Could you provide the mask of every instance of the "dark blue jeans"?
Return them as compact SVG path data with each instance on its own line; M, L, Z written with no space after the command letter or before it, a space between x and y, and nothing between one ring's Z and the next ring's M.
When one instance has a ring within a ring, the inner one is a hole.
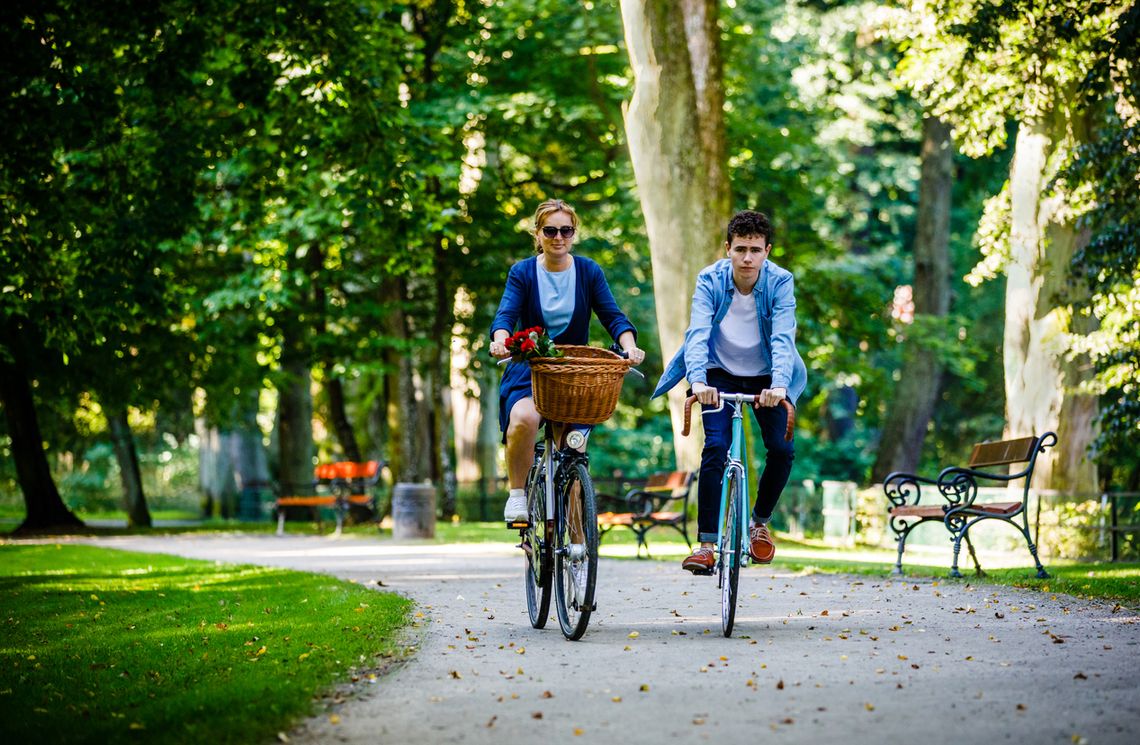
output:
M732 408L726 405L721 411L702 415L705 436L698 488L698 540L702 542L715 542L717 538L721 493L727 454L732 436ZM757 495L752 514L754 520L767 520L772 514L789 477L794 456L793 442L783 440L787 422L787 411L783 406L758 408L753 410L766 450L765 465L757 487ZM717 368L707 370L707 384L721 392L758 394L771 385L771 376L743 377L733 375Z

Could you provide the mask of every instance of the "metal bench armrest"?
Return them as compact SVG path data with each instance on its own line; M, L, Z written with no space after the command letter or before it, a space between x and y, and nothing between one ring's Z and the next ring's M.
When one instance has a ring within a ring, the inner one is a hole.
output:
M938 480L938 490L952 507L967 507L973 504L977 497L979 479L1007 483L1021 479L1027 479L1031 474L1031 468L1027 468L1019 472L1011 474L1000 474L963 467L952 466L945 469L940 473Z
M660 511L669 502L682 497L674 497L671 489L667 491L640 489L631 489L624 498L630 512L639 515L648 515Z
M892 472L884 479L883 486L885 495L893 507L908 505L917 505L921 498L921 484L937 485L937 480L905 472ZM913 495L913 500L909 498Z

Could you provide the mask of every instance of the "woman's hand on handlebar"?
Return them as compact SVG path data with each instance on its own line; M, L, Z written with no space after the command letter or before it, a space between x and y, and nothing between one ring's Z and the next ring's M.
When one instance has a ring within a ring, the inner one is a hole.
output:
M489 348L489 351L492 356L498 359L502 359L511 356L505 344L499 341L492 341Z
M639 365L645 360L645 352L636 346L634 346L627 349L622 349L626 357L633 362L634 366Z
M700 382L694 382L691 387L692 393L703 406L710 406L715 407L719 406L719 397L717 389Z

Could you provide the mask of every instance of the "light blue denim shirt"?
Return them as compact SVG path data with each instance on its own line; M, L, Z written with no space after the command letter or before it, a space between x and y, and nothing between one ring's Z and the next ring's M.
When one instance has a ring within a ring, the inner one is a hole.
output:
M790 401L794 404L805 389L807 380L806 366L795 347L796 318L795 318L794 275L770 261L765 262L752 293L757 305L757 317L760 329L760 353L771 371L773 387L785 388ZM690 322L682 347L668 364L652 396L661 396L686 378L690 385L697 382L706 383L712 331L722 320L730 307L734 290L731 260L723 258L699 272L692 300Z

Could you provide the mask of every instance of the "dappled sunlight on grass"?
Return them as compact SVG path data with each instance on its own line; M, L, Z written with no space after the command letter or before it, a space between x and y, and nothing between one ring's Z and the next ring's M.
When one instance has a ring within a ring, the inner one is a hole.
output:
M373 670L401 651L394 646L393 633L404 624L410 605L407 600L322 576L262 567L236 567L160 555L145 555L80 545L0 546L0 613L6 621L0 668L8 705L30 715L5 724L14 741L120 741L205 742L266 741L311 708L313 695L353 669Z

